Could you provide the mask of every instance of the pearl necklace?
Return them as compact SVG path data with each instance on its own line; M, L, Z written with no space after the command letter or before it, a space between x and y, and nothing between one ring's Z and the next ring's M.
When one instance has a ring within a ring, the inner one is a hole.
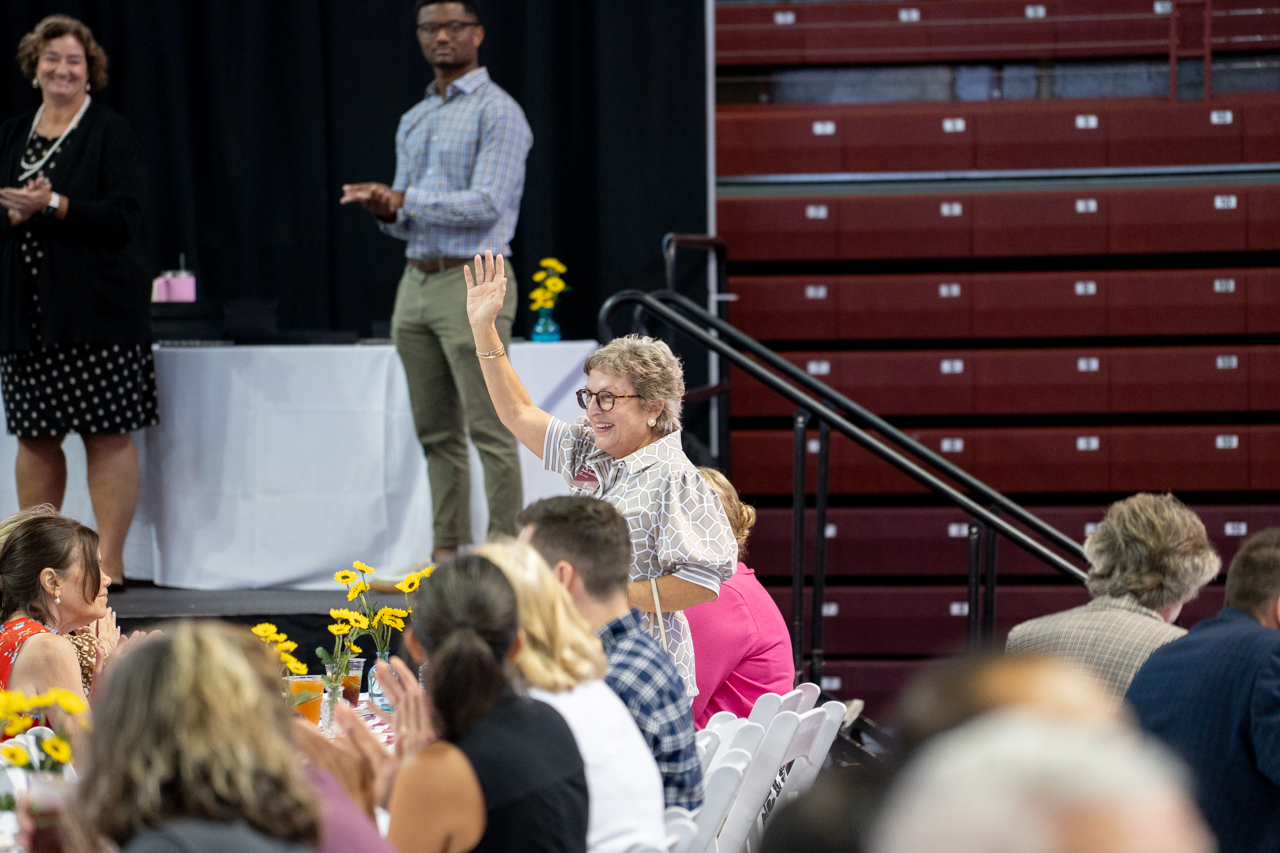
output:
M41 170L45 164L49 160L69 134L76 128L91 102L91 96L86 95L82 105L60 137L54 142L40 159L34 163L28 162L25 153L19 163L21 171L18 181L24 181ZM44 103L37 111L30 129L26 144L30 145L36 134L36 129L42 117L44 110Z

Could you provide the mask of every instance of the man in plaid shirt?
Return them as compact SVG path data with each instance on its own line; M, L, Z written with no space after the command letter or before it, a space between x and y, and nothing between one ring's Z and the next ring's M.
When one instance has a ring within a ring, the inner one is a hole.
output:
M459 546L471 543L468 432L484 465L490 536L515 534L514 518L523 503L517 442L497 417L480 370L466 316L463 264L487 251L509 256L524 186L525 160L533 138L521 107L490 79L477 57L485 33L473 2L420 2L417 9L417 33L423 53L436 75L424 99L403 115L396 137L397 168L393 184L367 183L344 185L342 203L360 203L375 216L382 231L406 242L406 268L398 287L391 332L406 371L416 429L427 459L434 514L433 561L455 556ZM496 324L503 346L509 345L518 292L508 267L509 290Z
M609 503L580 495L540 499L519 514L520 539L531 544L544 558L568 590L576 607L600 638L609 663L605 681L623 701L652 752L663 780L665 805L695 809L703 801L703 778L697 753L690 699L686 696L684 682L666 651L641 626L638 612L627 604L627 585L630 567L630 532L626 521Z

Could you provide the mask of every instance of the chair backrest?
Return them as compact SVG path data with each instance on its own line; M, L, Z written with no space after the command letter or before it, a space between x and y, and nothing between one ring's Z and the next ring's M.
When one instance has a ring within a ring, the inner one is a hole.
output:
M846 707L840 702L833 701L825 703L820 709L813 710L810 715L822 715L820 723L804 753L796 757L778 798L780 804L806 791L812 786L841 727L845 717Z
M704 773L709 767L721 744L721 735L719 731L704 729L696 734L696 742L701 765Z
M690 817L672 817L667 819L665 839L668 853L688 853L689 848L697 836L698 830L697 824Z
M747 719L766 727L782 707L782 697L775 693L766 693L758 697Z
M726 724L731 724L740 719L730 711L721 711L713 715L708 721L704 729L715 730Z
M717 841L719 853L739 853L771 790L773 783L800 725L800 716L794 712L782 711L775 716L743 779L738 795L734 801Z
M798 709L804 698L804 694L802 690L796 688L781 697L781 704L780 711L790 711L798 713Z
M685 853L706 853L712 846L730 808L739 792L744 777L752 763L752 756L743 750L730 749L722 756L718 756L717 763L704 778L704 801L693 819L697 827L697 833Z
M805 682L798 685L796 689L800 691L803 697L799 705L796 709L797 713L803 714L808 712L814 708L821 694L821 689L819 685L811 682Z
M627 849L626 853L666 853L668 852L659 847L649 843L642 842L638 842Z
M785 766L798 758L807 757L820 730L828 715L823 709L814 709L802 715L797 730L782 759L781 765Z
M714 768L720 758L731 750L738 749L745 751L749 755L754 755L764 737L765 731L764 727L740 718L735 718L734 723L722 725L717 732L720 737L720 743L716 753L709 758L707 762L708 770L704 770L704 775L710 769Z

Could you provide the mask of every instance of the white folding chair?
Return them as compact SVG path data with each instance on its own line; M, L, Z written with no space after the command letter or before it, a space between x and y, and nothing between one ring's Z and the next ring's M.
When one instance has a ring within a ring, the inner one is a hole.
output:
M747 719L763 726L767 725L782 707L782 697L775 693L766 693L758 697Z
M741 718L736 718L731 722L721 725L716 731L720 738L720 743L716 753L707 760L707 766L708 770L704 770L704 774L714 767L721 756L734 749L740 749L753 756L763 739L765 732L764 727Z
M721 735L719 731L705 729L696 733L696 743L700 761L704 775L718 751L721 741Z
M688 853L689 849L697 835L698 829L697 825L691 817L678 816L667 818L665 839L668 853Z
M782 711L774 717L752 761L717 839L718 853L740 853L772 787L773 783L800 725L800 716L793 712Z
M638 842L627 849L626 853L668 853L662 848L649 843L642 842Z
M721 711L713 715L708 721L704 729L715 730L723 725L730 724L739 719L736 715L728 711Z
M706 853L712 846L730 808L734 802L744 778L752 762L751 756L744 750L730 749L723 756L719 756L710 773L704 776L704 801L692 819L697 827L697 833L684 853ZM669 819L672 812L668 808L667 813Z
M801 794L812 786L840 729L847 709L842 702L830 701L806 716L822 714L822 718L809 743L801 744L799 736L793 746L794 762L778 798L779 802L785 802L788 798Z
M799 705L796 709L797 713L803 714L812 710L816 705L821 693L820 685L810 682L806 682L798 685L796 689L802 692L803 697Z

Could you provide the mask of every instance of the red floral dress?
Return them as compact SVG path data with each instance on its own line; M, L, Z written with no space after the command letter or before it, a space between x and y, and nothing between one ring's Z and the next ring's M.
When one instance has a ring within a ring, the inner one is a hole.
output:
M8 689L11 672L17 657L26 641L32 636L43 633L49 633L48 629L34 620L27 618L20 618L0 625L0 689Z

